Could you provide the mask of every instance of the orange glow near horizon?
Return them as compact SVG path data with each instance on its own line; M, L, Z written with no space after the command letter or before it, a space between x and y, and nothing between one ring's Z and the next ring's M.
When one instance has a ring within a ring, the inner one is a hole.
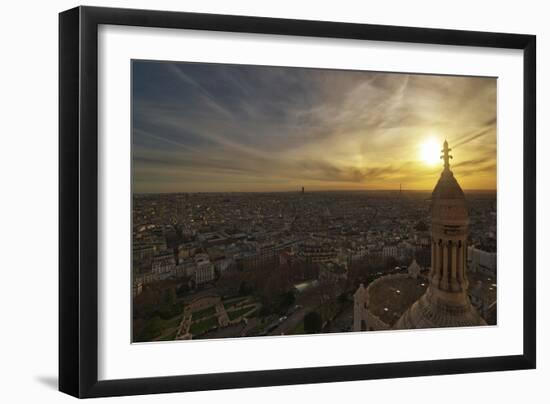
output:
M389 190L401 187L405 190L433 190L443 168L440 151L446 138L452 151L451 169L464 190L495 190L497 185L496 148L496 79L490 78L383 73L376 72L253 66L145 62L134 62L132 75L133 129L133 190L138 193L175 192L259 192L305 190Z

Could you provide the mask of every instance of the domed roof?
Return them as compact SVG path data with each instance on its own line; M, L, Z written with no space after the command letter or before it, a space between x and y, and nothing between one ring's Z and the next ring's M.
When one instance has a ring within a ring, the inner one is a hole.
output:
M450 170L444 170L441 174L441 176L432 193L432 200L439 199L464 199L464 193L453 174Z

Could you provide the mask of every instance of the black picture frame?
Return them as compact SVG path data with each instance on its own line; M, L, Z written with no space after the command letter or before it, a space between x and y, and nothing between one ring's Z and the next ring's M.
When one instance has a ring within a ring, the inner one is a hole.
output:
M97 397L313 383L524 369L533 369L536 365L536 138L536 36L527 35L330 22L128 9L78 7L59 14L59 284L59 390L77 397ZM100 24L201 30L382 41L518 49L523 50L524 69L523 112L523 204L524 233L523 238L523 355L506 356L290 369L98 381L98 133L98 28Z

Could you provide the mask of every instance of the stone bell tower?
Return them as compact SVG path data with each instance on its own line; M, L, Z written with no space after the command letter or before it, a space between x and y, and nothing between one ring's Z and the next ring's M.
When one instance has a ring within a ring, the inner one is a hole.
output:
M450 169L451 150L445 140L441 157L444 161L444 167L439 180L432 193L431 213L432 217L431 242L431 268L429 276L429 285L426 293L403 314L394 327L403 329L416 328L427 328L486 325L485 321L481 318L472 305L468 296L468 280L466 274L466 261L469 218L465 202L464 193Z

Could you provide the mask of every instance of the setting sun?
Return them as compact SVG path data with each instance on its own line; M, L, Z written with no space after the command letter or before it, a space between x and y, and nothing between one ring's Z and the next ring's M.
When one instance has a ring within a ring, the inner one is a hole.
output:
M440 160L440 145L434 138L430 138L424 142L421 146L420 152L420 156L422 160L425 164L432 165L437 164Z

